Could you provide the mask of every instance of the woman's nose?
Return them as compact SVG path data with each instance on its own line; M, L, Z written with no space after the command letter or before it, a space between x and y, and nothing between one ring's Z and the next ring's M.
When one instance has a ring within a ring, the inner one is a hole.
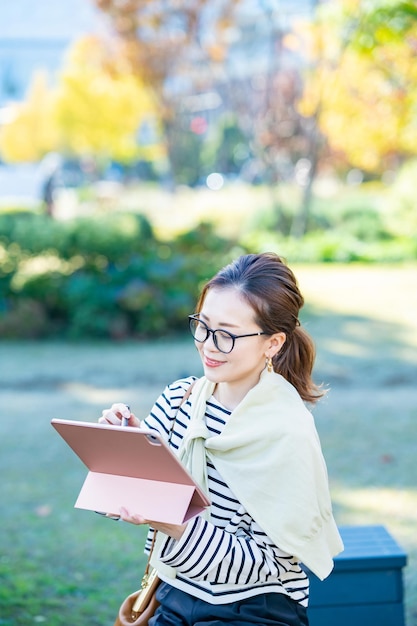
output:
M210 331L208 336L205 342L205 344L208 344L209 342L209 349L211 350L213 349L217 351L218 349L215 343L214 339L214 335L213 331Z

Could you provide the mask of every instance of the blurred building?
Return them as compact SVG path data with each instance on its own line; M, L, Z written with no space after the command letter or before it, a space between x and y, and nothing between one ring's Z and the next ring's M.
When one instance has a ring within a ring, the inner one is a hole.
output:
M36 70L45 70L52 80L61 67L67 50L74 39L85 33L93 33L97 25L96 12L90 0L59 0L55 3L48 0L0 0L0 124L7 123L10 112L9 103L23 100ZM20 204L30 204L40 198L45 181L45 167L41 164L6 165L0 161L0 201L5 204L12 203L17 199Z
M67 48L74 39L84 32L92 32L95 27L95 19L96 11L89 0L59 0L55 3L48 0L1 0L0 5L0 107L5 107L9 101L23 100L34 70L39 68L47 70L52 76L60 68Z

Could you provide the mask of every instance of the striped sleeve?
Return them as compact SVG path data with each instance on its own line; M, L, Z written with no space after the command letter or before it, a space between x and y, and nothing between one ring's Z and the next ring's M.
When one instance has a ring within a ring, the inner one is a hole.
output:
M168 540L161 552L161 560L189 578L215 583L226 581L230 584L245 585L253 585L266 582L270 579L276 580L277 575L284 573L278 571L276 558L273 553L274 546L261 545L256 542L260 540L249 533L232 534L199 517L188 524L187 528L180 541Z
M148 428L157 431L167 441L172 437L170 442L171 448L178 449L181 439L178 434L186 429L187 423L189 418L185 411L185 407L181 405L184 395L190 385L195 379L193 376L188 378L179 380L166 387L153 406L150 413L142 423Z

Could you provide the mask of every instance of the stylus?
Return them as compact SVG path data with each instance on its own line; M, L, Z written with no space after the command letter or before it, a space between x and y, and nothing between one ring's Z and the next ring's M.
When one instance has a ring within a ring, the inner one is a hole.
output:
M122 416L121 426L124 427L128 427L129 417ZM125 405L129 411L130 413L130 407L127 405Z

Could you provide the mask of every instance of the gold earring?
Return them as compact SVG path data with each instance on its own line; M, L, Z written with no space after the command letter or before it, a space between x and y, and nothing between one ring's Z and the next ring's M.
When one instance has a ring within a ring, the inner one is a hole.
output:
M273 371L273 364L272 359L271 357L267 357L266 361L267 371L270 373L274 372Z

